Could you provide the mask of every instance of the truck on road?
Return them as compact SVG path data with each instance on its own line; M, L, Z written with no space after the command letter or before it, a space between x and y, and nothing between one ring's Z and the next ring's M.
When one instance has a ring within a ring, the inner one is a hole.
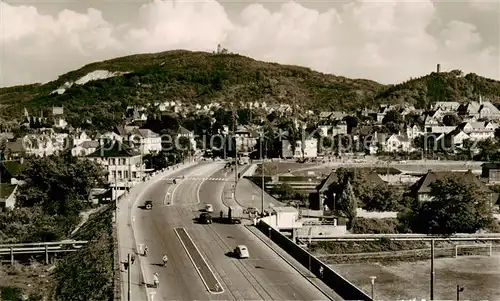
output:
M241 223L243 216L243 209L240 207L231 206L228 208L228 212L227 219L228 223L235 224L241 224Z

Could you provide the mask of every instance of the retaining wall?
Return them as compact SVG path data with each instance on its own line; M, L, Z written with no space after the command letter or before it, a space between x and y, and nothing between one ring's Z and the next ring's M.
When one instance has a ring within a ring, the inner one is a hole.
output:
M367 294L339 274L321 261L305 250L297 245L290 239L271 227L261 220L257 225L257 228L265 234L269 236L273 242L274 242L304 266L309 268L312 273L319 278L345 300L353 300L374 301ZM320 267L323 267L323 275L320 275Z

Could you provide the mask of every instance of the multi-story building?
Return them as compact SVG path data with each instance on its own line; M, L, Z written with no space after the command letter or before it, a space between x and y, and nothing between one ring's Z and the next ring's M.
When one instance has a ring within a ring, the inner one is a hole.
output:
M129 134L127 142L137 151L144 155L153 152L160 152L162 149L162 141L161 136L148 129L135 129Z
M300 141L296 141L296 144L293 156L295 158L315 158L317 157L318 149L318 140L314 138L310 138L303 141L299 140Z
M107 179L110 184L115 187L131 187L136 183L140 182L144 175L146 168L142 161L142 157L140 153L134 150L129 146L116 140L114 141L108 141L101 143L95 151L85 157L102 165L107 172Z
M238 127L235 132L235 141L237 152L248 153L252 152L257 143L259 136L255 131L247 128L248 127L242 126L238 126Z
M496 130L496 125L492 123L480 122L468 122L462 124L457 128L459 128L463 131L470 136L470 139L475 140L484 140L490 138L494 138L495 128Z

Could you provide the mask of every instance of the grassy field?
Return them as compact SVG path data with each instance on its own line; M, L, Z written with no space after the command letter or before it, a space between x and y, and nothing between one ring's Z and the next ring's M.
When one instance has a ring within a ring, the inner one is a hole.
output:
M430 265L430 260L412 262L374 263L340 264L331 265L331 267L370 295L371 291L370 276L376 276L375 285L375 299L379 300L424 299L429 299ZM461 294L461 300L500 300L500 253L491 257L483 256L476 256L453 258L443 258L435 260L435 279L434 300L456 300L456 284L466 288Z

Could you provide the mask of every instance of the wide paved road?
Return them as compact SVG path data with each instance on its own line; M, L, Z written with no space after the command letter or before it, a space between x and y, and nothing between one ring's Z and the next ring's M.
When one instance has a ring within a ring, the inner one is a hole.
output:
M214 223L210 225L202 225L208 233L212 233L212 240L206 241L206 247L213 250L214 256L229 252L237 245L242 244L248 247L250 255L249 259L238 260L227 256L215 267L218 272L227 276L222 278L223 283L232 293L236 299L255 300L327 300L328 298L324 295L306 279L280 257L253 234L242 225L231 225ZM200 194L202 202L213 204L216 217L221 209L227 213L227 208L222 202L224 182L218 181L207 181L201 185ZM221 171L211 176L214 178L220 178L226 176L225 172ZM226 275L225 270L235 271L234 278L239 280L234 282L232 274ZM226 205L235 205L226 200ZM210 235L205 237L210 239Z
M148 257L144 261L143 271L146 275L146 282L152 282L154 272L159 273L160 286L156 289L149 287L149 291L157 291L153 300L326 300L327 298L298 273L242 226L217 224L207 225L196 224L193 219L198 216L205 203L213 203L216 213L222 209L221 194L225 181L206 181L197 178L209 177L222 168L224 163L209 163L185 170L186 179L175 185L170 185L165 182L161 182L152 187L137 204L140 205L145 199L153 199L154 209L150 211L134 208L137 243L145 243L149 249ZM226 255L237 244L244 244L248 246L252 258L244 260L237 260ZM159 264L164 253L169 257L168 267L163 267Z

